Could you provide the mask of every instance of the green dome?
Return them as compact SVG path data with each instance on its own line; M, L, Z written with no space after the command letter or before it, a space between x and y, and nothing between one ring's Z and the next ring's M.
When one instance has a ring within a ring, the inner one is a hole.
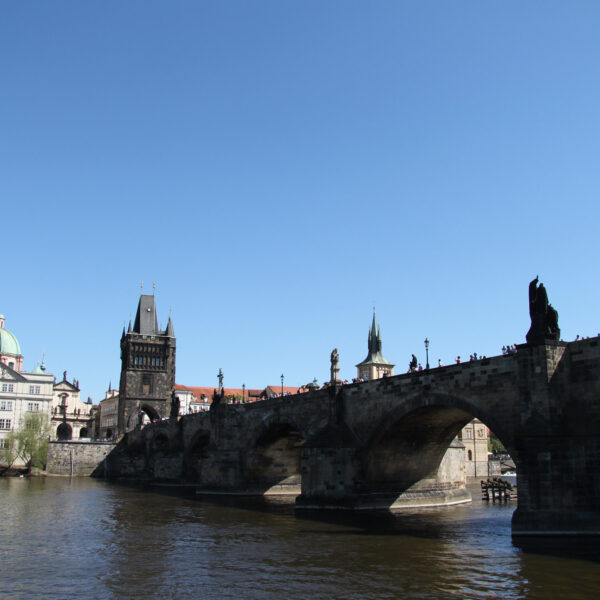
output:
M17 356L21 356L21 351L19 343L16 337L11 332L4 328L0 328L0 353L5 354Z

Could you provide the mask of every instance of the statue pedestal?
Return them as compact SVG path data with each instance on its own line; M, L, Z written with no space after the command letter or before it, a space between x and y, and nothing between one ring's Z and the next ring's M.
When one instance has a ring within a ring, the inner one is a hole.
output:
M330 384L333 384L332 385L341 383L341 380L339 376L339 371L340 371L339 367L335 367L331 369L331 375Z

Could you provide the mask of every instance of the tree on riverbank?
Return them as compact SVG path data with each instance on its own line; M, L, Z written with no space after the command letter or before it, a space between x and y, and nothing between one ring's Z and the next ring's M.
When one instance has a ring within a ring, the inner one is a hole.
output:
M17 463L22 464L28 469L35 468L44 469L46 465L50 427L48 418L45 414L35 413L27 413L23 419L19 430L10 432L6 438L5 448L0 451L0 461L5 465L7 470Z

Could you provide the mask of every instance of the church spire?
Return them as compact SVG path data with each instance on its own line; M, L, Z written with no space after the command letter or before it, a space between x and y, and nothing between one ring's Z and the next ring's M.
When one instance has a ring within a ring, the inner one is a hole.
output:
M357 365L359 378L368 379L374 379L386 375L392 375L394 365L386 360L381 354L382 348L382 342L380 328L376 320L375 308L374 308L372 323L369 330L368 343L368 354L364 361Z

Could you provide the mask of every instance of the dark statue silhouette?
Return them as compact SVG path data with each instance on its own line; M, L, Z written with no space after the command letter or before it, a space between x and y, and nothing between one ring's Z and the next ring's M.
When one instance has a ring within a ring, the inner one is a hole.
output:
M538 276L529 283L529 309L531 320L531 326L526 336L527 344L542 344L549 340L559 341L560 337L560 330L558 326L558 312L549 304L546 290L543 284L538 284Z

